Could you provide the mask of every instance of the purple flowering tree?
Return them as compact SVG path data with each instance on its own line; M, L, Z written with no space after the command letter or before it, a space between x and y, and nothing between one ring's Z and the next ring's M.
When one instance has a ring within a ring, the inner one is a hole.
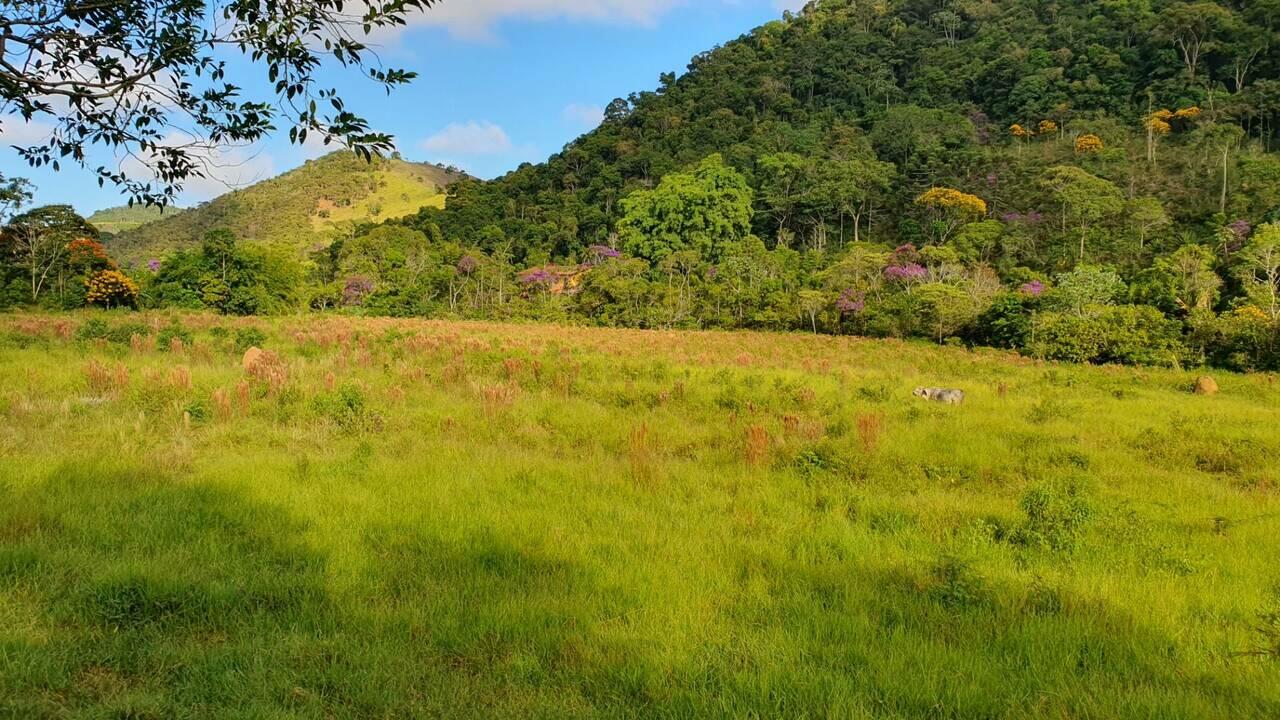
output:
M343 304L347 306L357 306L362 305L366 298L373 293L375 286L373 279L362 275L348 277L345 281L342 294Z

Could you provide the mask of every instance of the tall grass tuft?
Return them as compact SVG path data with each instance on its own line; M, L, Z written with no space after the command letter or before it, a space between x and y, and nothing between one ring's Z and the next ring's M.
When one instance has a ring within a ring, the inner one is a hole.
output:
M868 453L873 453L879 446L884 428L884 414L878 413L859 414L856 421L857 434L864 450Z
M175 389L184 391L191 390L193 386L193 381L190 369L185 366L176 366L170 371L169 384Z
M770 437L766 429L760 425L752 425L746 429L744 448L744 456L748 465L755 467L763 466L768 459L771 443Z
M221 422L228 422L233 416L233 407L230 395L225 389L216 389L211 396L211 404L213 408L215 418Z
M654 463L655 449L647 423L642 422L630 431L628 439L628 459L632 477L635 480L644 483L648 483L652 481L654 474Z

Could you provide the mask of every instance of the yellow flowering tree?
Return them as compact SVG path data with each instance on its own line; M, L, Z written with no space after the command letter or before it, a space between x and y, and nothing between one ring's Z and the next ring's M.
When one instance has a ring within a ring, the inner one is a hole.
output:
M136 307L139 291L137 284L122 272L112 269L97 271L85 279L86 291L86 301L90 304L109 308L114 307Z
M1198 119L1202 111L1198 106L1191 106L1174 111L1163 109L1153 111L1144 118L1144 127L1147 132L1147 157L1149 162L1155 162L1157 145L1160 138L1173 132L1177 123L1184 129L1188 125Z
M1105 149L1105 145L1102 139L1098 136L1094 134L1084 134L1077 138L1075 145L1075 150L1076 154L1096 154Z
M963 224L987 215L987 203L979 197L953 189L934 187L916 198L915 204L926 209L931 217L930 225L938 242L943 243Z
M1054 120L1046 119L1039 122L1038 133L1041 136L1053 135L1059 133L1059 126Z
M1020 155L1021 153L1023 144L1026 140L1034 135L1034 132L1029 130L1018 123L1014 123L1009 128L1011 136L1015 139Z

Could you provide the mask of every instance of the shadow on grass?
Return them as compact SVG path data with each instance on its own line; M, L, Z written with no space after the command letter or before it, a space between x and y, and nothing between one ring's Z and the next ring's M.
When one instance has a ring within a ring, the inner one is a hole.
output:
M1277 717L1276 691L1234 676L1229 666L1197 667L1174 639L1105 604L1038 584L1022 587L989 582L957 560L915 569L875 567L869 562L766 559L734 546L710 570L735 568L738 587L715 595L694 576L688 582L705 592L709 642L680 653L662 653L662 613L600 579L599 571L557 555L553 546L525 546L485 531L443 537L430 524L374 526L360 538L364 575L334 585L323 556L303 542L303 527L282 512L224 490L181 484L141 471L60 469L42 486L20 493L0 489L0 611L19 621L0 627L0 717L45 718L287 717L291 718L494 717Z
M324 593L324 560L296 541L298 526L278 511L253 504L222 490L171 483L154 473L133 469L89 469L66 466L55 471L43 486L0 496L0 596L32 618L31 625L0 634L0 715L23 717L180 717L198 713L193 710L281 701L287 697L290 678L275 665L296 647L326 636L335 626L335 611Z

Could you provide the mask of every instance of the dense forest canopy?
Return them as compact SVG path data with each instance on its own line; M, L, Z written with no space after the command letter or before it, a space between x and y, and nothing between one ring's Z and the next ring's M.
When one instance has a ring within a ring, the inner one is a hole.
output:
M718 152L756 189L755 233L772 244L823 248L827 239L847 240L858 226L913 242L925 237L912 211L914 198L933 186L956 187L988 199L996 216L1045 210L1060 201L1040 183L1042 171L1057 164L1075 165L1118 186L1126 198L1157 198L1180 226L1199 225L1221 212L1259 222L1277 205L1273 187L1261 187L1274 174L1272 158L1259 154L1274 145L1280 108L1279 2L1046 2L1034 0L868 2L853 0L826 0L693 59L685 76L663 75L661 88L611 103L604 124L540 165L527 165L496 182L461 184L447 212L423 217L454 237L497 226L520 255L575 258L592 244L608 241L622 215L621 197ZM1156 138L1157 148L1147 162L1147 121L1161 110L1200 109L1194 121L1178 119ZM858 166L871 159L894 164L887 182ZM1102 138L1097 152L1077 155L1074 141L1085 134ZM1039 261L1058 269L1072 257L1060 247ZM1222 203L1222 147L1228 149L1227 199ZM1100 247L1100 262L1116 254ZM833 186L855 197L836 197Z
M375 313L573 320L640 327L745 327L924 337L1012 347L1053 359L1165 363L1209 361L1243 369L1275 368L1280 281L1280 129L1280 0L1197 2L1166 0L823 0L692 59L684 75L663 74L659 87L610 102L602 124L541 164L527 164L494 182L464 179L449 186L447 206L356 228L310 253L268 297L228 305L226 263L202 255L200 237L177 238L186 249L143 280L140 301L244 311L304 306Z

